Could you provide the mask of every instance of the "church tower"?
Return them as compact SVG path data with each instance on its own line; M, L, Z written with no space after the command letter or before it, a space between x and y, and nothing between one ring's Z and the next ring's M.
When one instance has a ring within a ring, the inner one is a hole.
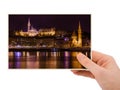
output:
M28 25L27 31L29 31L31 26L30 22L30 18L29 17L28 22L27 27Z
M77 45L77 36L75 32L75 30L72 34L71 39L72 37L72 41L71 45L72 47L76 47Z
M78 31L78 47L82 47L82 31L80 23L80 22L79 20Z

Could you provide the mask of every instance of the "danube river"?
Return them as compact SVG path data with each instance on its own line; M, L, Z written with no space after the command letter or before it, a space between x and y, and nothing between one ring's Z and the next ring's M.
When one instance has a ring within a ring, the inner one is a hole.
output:
M79 63L77 59L76 60L76 56L79 52L64 51L60 52L51 52L35 51L9 51L9 68L12 69L54 69L58 68L59 69L72 69L70 68L76 69L83 68ZM89 56L91 54L88 52L84 52L85 55Z

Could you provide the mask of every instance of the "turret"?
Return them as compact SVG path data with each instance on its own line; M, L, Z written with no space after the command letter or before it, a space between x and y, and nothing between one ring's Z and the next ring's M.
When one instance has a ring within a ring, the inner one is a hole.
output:
M28 26L27 30L30 30L31 25L30 22L30 17L28 20Z

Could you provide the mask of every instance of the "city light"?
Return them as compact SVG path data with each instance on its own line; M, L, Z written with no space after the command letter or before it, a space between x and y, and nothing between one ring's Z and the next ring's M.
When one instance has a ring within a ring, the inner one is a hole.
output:
M20 57L22 55L21 52L15 52L15 56L18 57Z
M82 31L80 22L79 20L78 29L72 32L71 33L71 34L64 31L60 31L55 29L56 28L43 28L38 30L34 28L33 27L31 24L30 17L28 20L27 28L28 30L26 32L21 30L17 31L14 34L16 35L12 38L11 36L10 39L11 40L13 41L10 41L9 46L14 47L21 48L25 48L30 47L30 48L34 47L38 48L39 47L55 47L60 48L58 47L65 48L80 47L82 47L86 45L87 46L91 45L90 44L90 41L89 40L85 40L88 42L84 44L83 42L85 41L82 36L83 36L82 33ZM27 38L30 37L32 38ZM76 26L77 28L77 25Z

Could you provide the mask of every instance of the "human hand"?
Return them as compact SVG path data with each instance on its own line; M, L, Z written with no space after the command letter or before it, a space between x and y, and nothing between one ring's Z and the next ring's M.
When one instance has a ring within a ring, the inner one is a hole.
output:
M94 51L92 51L92 60L91 60L87 57L81 53L77 55L77 58L80 63L81 64L89 70L72 70L72 71L74 74L93 78L96 80L103 90L120 90L120 70L112 56L107 55Z

